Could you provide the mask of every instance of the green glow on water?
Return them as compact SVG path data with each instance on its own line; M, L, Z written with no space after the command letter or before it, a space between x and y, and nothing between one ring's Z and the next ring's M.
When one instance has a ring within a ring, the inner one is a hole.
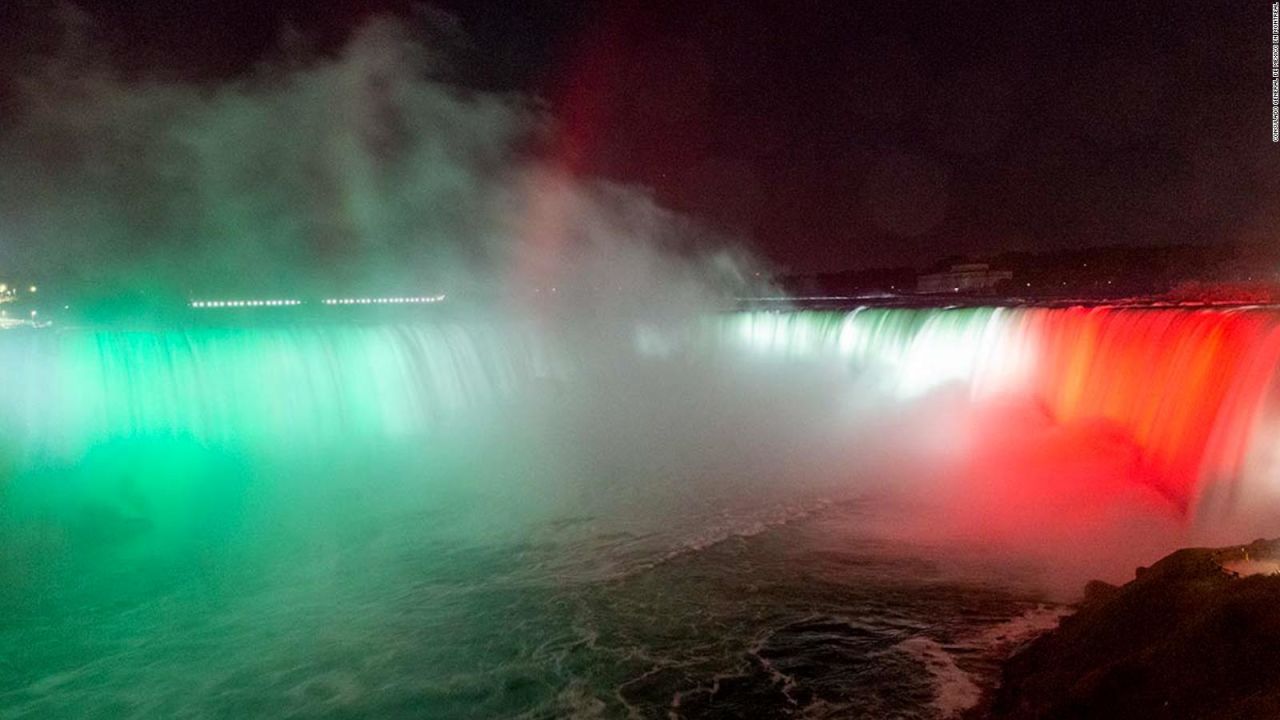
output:
M525 448L531 441L492 419L519 390L559 377L560 363L520 328L496 325L422 324L189 329L151 332L71 330L0 334L0 408L0 541L9 551L0 560L0 582L9 582L8 602L28 603L40 598L17 590L74 560L100 573L122 564L142 563L128 584L170 575L165 558L182 558L183 573L194 560L234 551L259 560L282 543L341 533L372 533L399 513L430 513L449 508L481 523L492 519L466 509L488 502L498 509L519 505L528 495L512 477L520 462L494 447ZM514 488L492 499L495 484Z

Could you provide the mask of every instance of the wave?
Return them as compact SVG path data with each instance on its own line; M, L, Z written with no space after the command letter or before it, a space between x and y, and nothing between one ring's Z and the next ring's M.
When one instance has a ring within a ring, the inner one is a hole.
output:
M955 718L979 704L983 695L983 687L993 680L962 669L957 663L958 657L976 652L996 660L1006 658L1030 640L1054 628L1069 611L1065 606L1041 605L1004 622L983 629L955 643L945 645L925 635L913 636L894 647L922 664L930 676L934 692L932 706L941 718Z

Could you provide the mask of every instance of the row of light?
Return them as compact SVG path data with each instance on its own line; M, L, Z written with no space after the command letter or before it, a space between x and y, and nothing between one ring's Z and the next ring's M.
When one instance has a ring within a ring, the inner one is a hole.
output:
M322 301L323 305L359 305L382 304L422 304L439 302L445 300L445 294L430 296L402 297L342 298L329 298ZM272 299L268 300L228 300L190 301L190 308L235 308L258 307L278 307L303 305L304 301L292 299Z
M445 299L445 294L431 296L374 298L335 298L322 300L324 305L355 305L378 304L420 304L440 302Z
M190 306L194 308L227 308L292 306L301 305L303 301L287 299L280 300L228 300L206 301L191 301Z

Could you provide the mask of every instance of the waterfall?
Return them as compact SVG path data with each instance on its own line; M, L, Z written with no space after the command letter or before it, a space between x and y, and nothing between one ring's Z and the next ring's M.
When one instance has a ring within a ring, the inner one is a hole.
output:
M180 438L213 445L312 446L366 436L402 436L425 432L463 411L508 396L527 383L559 374L556 360L530 334L520 329L490 325L426 324L420 325L314 326L267 328L199 328L159 331L80 330L13 332L0 337L0 395L2 442L28 453L74 457L98 444L115 440Z
M1092 308L1037 308L857 309L849 311L746 312L723 316L710 324L712 342L766 358L826 358L846 364L851 371L870 376L891 397L907 400L946 384L961 383L975 399L1006 394L1038 401L1058 423L1102 422L1137 446L1149 482L1182 508L1189 511L1206 492L1222 498L1245 492L1270 492L1273 416L1271 399L1280 352L1280 317L1268 309Z
M963 387L975 402L1009 395L1038 403L1056 423L1100 423L1138 448L1144 481L1189 513L1207 496L1228 507L1243 502L1243 495L1269 494L1280 463L1272 436L1280 436L1274 378L1280 359L1280 315L1265 309L1214 310L1171 308L863 308L833 311L751 311L712 316L678 338L638 327L635 355L652 366L676 362L673 353L684 347L683 357L725 356L800 366L811 360L837 364L858 380L856 389L892 403L919 402L941 386ZM418 437L475 408L491 407L541 379L572 379L565 353L526 327L499 324L423 323L407 324L174 329L153 331L81 330L14 331L0 335L0 458L69 464L100 446L119 441L175 439L205 447L316 448L368 438Z

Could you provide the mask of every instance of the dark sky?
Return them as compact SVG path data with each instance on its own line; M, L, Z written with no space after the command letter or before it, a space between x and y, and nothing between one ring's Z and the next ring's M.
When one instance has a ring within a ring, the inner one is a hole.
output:
M433 5L456 19L451 83L529 93L547 100L562 129L558 155L573 170L651 187L662 202L739 233L775 262L801 270L926 263L944 256L1117 243L1266 242L1280 225L1280 149L1269 141L1269 4L1255 1L961 2L843 1L619 3L447 0ZM122 64L135 70L211 78L234 76L273 52L286 25L323 51L335 49L365 15L423 12L406 2L231 2L227 0L88 0L82 3ZM8 53L25 53L40 42L38 2L10 2L0 21L27 32L10 35Z

